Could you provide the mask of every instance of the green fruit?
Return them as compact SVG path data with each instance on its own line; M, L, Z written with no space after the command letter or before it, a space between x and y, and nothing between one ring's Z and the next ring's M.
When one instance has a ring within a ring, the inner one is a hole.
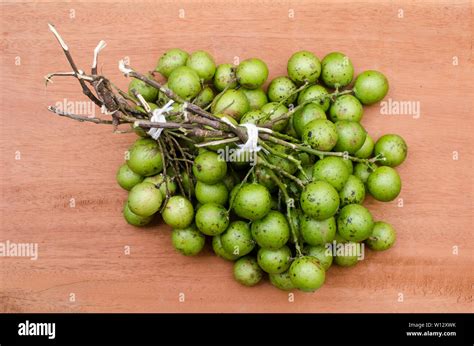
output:
M380 222L375 222L372 232L369 238L365 241L369 248L373 250L380 251L386 250L393 246L395 242L396 238L396 234L394 228L389 224L384 222L378 221Z
M186 198L182 196L173 196L169 198L169 199L162 213L162 217L166 224L167 224L173 228L182 229L189 227L193 221L194 215L194 209L192 203Z
M321 180L327 182L333 186L337 191L341 190L349 177L350 174L344 159L340 157L328 156L321 160L320 160L314 165L312 174L313 178L313 181Z
M251 110L243 115L243 116L240 120L240 124L254 124L254 125L258 124L260 120L261 120L265 117L265 113L264 113L260 110Z
M288 108L285 105L281 104L281 105L277 102L269 102L262 107L261 110L263 112L268 116L268 120L272 120L280 118L280 117L288 112ZM283 119L273 124L272 129L272 130L280 132L284 130L287 125L289 121L288 119Z
M129 95L134 99L135 99L135 95L133 94L133 90L134 90L144 97L144 99L148 102L154 102L157 100L158 94L158 89L155 88L138 79L132 79L132 80L129 85L128 90Z
M339 207L339 197L337 192L332 185L324 181L315 181L306 185L301 194L300 201L301 207L304 213L317 220L323 220L329 218L335 214Z
M128 190L129 190L139 183L143 181L144 177L134 172L129 168L127 164L123 164L119 169L117 173L116 178L118 183L123 189Z
M195 194L198 201L202 204L210 203L214 203L222 205L226 205L228 198L228 191L226 186L223 182L219 182L215 184L208 184L198 181L195 187Z
M385 202L391 201L395 199L399 194L401 190L401 180L397 172L392 168L387 166L378 167L378 168L370 174L367 180L367 186L368 190L373 197L377 200Z
M364 207L358 204L349 204L342 208L337 218L337 229L341 237L348 241L359 242L367 239L370 235L374 226L373 218L369 211Z
M162 196L166 196L167 192L169 191L170 196L175 194L175 193L177 189L177 184L173 181L171 177L169 176L166 177L166 183L165 185L164 183L165 179L163 174L159 174L159 175L148 177L142 181L147 182L160 186L159 187L159 189L162 194ZM167 191L167 189L166 185L168 185L168 191Z
M353 172L353 164L351 160L347 158L344 158L343 156L343 162L345 163L348 170L349 174L352 174Z
M199 75L192 69L186 66L182 66L175 69L170 75L168 81L168 87L175 93L180 97L188 101L194 98L200 93L201 89L201 85Z
M280 102L284 100L283 105L288 106L294 103L297 97L296 88L295 84L288 77L283 76L273 79L269 86L267 91L269 100L275 102Z
M249 102L250 111L251 110L258 110L265 105L268 101L267 96L263 90L262 88L252 89L241 88L240 90L244 93L247 98Z
M289 273L289 271L284 272L276 274L269 274L269 278L272 285L282 290L288 291L293 289L295 288L291 281Z
M210 87L206 86L208 87L203 88L196 98L193 101L194 104L202 108L204 108L208 106L213 100L215 95L214 96L214 92Z
M363 106L357 98L352 95L346 94L347 95L342 95L336 98L335 102L331 106L329 111L331 120L334 122L341 120L354 121L358 122L362 119L363 113Z
M374 141L367 133L364 143L361 148L354 153L354 156L359 157L357 158L367 159L371 157L374 149Z
M215 73L213 82L215 87L218 91L222 91L226 88L233 89L237 86L237 82L235 74L235 69L234 65L230 64L222 64L217 67Z
M324 151L329 151L333 149L336 144L338 140L338 136L336 127L331 121L323 119L317 119L310 122L304 127L302 135L302 139L305 144L310 145L314 149Z
M204 51L196 51L191 54L187 59L186 66L194 70L198 75L200 79L207 82L212 80L216 70L216 65L212 56L208 53Z
M319 221L307 215L303 215L300 219L300 231L304 241L310 245L316 246L317 245L323 245L332 242L335 236L336 232L336 222L334 217L330 217L324 220Z
M304 247L303 252L305 254L308 256L314 257L319 263L322 268L326 271L329 269L332 264L333 260L333 256L331 251L327 247L322 245L316 246L309 246L309 245Z
M126 221L131 225L140 227L149 224L153 219L153 215L149 216L141 216L134 213L130 210L128 203L125 203L123 211L123 215Z
M214 203L208 203L202 205L197 211L195 221L196 225L200 231L206 235L213 236L221 234L225 231L229 224L229 216L227 210L221 205Z
M243 91L239 90L230 89L225 92L214 100L211 110L213 114L225 114L230 116L239 121L243 114L244 114L250 110L249 102Z
M225 251L222 245L221 238L220 234L212 238L212 246L213 250L216 255L229 261L233 261L240 257L229 252Z
M233 268L234 276L235 280L241 284L247 286L253 286L259 283L263 276L263 272L258 265L256 259L250 256L245 256L236 261Z
M287 271L290 266L291 262L291 249L285 245L280 248L275 250L260 248L257 255L257 260L260 267L266 272L272 274L276 274L281 273Z
M257 220L252 223L251 228L252 235L254 239L260 247L268 249L279 249L288 242L290 235L290 230L288 222L285 216L279 211L270 210L262 219Z
M155 140L148 138L147 139L143 138L135 142L129 150L129 157L127 161L128 167L134 172L142 176L150 176L155 175L161 172L163 168L163 163L162 158L158 144Z
M142 216L150 216L157 212L160 208L163 202L163 198L161 192L153 184L149 183L143 183L143 182L134 186L131 190L128 196L128 205L131 211L135 214Z
M222 157L215 153L210 151L207 151L200 154L195 158L193 166L193 173L197 180L201 181L208 184L214 184L222 180L226 176L227 172L227 164Z
M374 156L381 155L385 160L380 162L380 164L386 166L395 167L403 163L406 158L407 154L407 145L403 138L397 135L393 134L388 134L383 136L378 139L375 145L374 152Z
M321 287L325 280L325 271L319 263L314 257L310 256L303 256L305 257L300 257L294 260L290 267L289 272L290 277L291 281L295 287L303 291L310 292L314 291Z
M285 171L291 174L294 174L297 170L298 169L297 165L293 162L285 158L271 154L269 155L268 156L268 161L273 165L279 167ZM288 147L278 144L277 145L273 145L273 149L277 152L287 157L291 152L288 148Z
M332 52L324 57L321 63L322 70L321 74L321 78L324 84L332 88L338 88L346 86L350 84L353 78L354 70L353 66L349 58L342 53L336 52Z
M357 253L357 248L360 244L354 242L350 242L341 237L338 233L335 239L337 245L336 250L336 254L334 257L334 262L339 266L346 267L350 267L356 265L359 261L359 256Z
M290 58L288 62L287 69L288 75L296 84L300 85L306 82L311 83L315 83L320 75L321 71L321 64L318 58L312 53L308 51L300 51L293 54Z
M193 256L198 254L203 248L205 244L205 237L202 233L198 231L195 225L192 225L183 229L173 229L171 238L174 248L184 255L187 256Z
M236 76L239 84L248 89L255 89L261 87L265 82L268 76L268 68L266 64L262 60L255 58L251 58L243 61L239 64L236 70Z
M271 196L267 188L260 184L254 183L244 185L237 191L232 205L234 210L237 215L243 218L254 221L263 218L271 210Z
M188 191L190 191L190 195L193 196L194 196L195 192L195 188L192 180L188 174L188 173L184 171L185 172L181 172L182 183L183 187L187 194Z
M365 141L366 136L366 132L364 128L357 122L342 120L335 123L338 135L338 140L335 147L334 146L334 151L345 152L352 154L356 152L361 148Z
M298 179L302 180L305 184L310 182L313 181L312 176L313 165L311 164L303 166L303 171L305 172L305 176L301 171L298 172L297 177Z
M168 103L170 99L160 90L159 89L158 95L157 102L156 100L157 105L162 106L163 106L167 103ZM164 83L166 84L163 84L163 88L168 89L169 91L168 84L169 83Z
M362 104L366 105L370 105L375 103L383 99L386 95L388 91L389 87L388 81L384 75L377 71L369 70L364 72L357 76L353 89L355 96Z
M185 65L188 58L188 53L180 49L170 49L161 56L158 62L157 66L155 70L161 74L165 77L168 78L171 73L177 68Z
M229 226L225 232L221 234L221 241L223 249L228 253L238 256L244 256L251 252L255 246L255 243L253 239L248 223L241 221L233 221Z
M353 174L357 177L365 184L366 184L368 178L371 173L373 172L371 168L367 165L363 163L357 163L355 166Z
M339 193L340 199L340 203L341 207L351 204L362 204L365 198L365 188L364 184L361 179L354 175L350 175L341 191Z
M304 103L310 102L318 105L325 111L329 110L330 103L329 94L327 90L323 86L319 85L311 85L303 90L299 95L297 103L300 105Z
M314 120L321 119L326 119L326 114L322 108L318 104L310 103L305 106L300 110L294 113L292 117L293 126L298 136L301 137L304 131L305 126L309 123Z
M255 172L257 177L258 183L264 186L271 192L275 191L277 187L276 183L275 182L271 177L270 173L271 171L266 167L259 165L258 164L255 168Z

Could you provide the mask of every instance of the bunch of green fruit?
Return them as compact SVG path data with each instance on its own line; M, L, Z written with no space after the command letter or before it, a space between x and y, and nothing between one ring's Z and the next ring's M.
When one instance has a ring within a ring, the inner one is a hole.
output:
M395 167L403 163L407 155L407 145L400 135L387 134L374 141L361 124L364 106L375 104L386 96L389 86L386 77L378 71L364 71L354 78L354 68L348 56L338 52L329 53L321 61L310 51L301 51L291 55L287 65L287 75L276 77L265 87L269 73L265 62L258 58L245 59L236 66L229 64L216 65L214 58L203 50L190 54L180 49L170 49L159 58L156 69L148 74L141 74L121 62L121 71L132 79L127 94L93 69L91 75L81 74L81 84L90 83L97 96L84 91L93 101L104 107L113 120L92 119L62 112L50 106L51 112L77 120L113 125L115 129L122 124L129 124L139 137L129 148L126 162L117 171L117 181L122 188L130 192L122 210L126 221L133 226L147 226L158 215L171 229L171 242L175 249L186 256L194 256L202 252L208 237L215 255L233 263L234 278L241 284L251 286L258 284L266 274L274 286L283 290L299 289L312 292L322 286L327 272L333 263L346 267L356 265L360 258L356 253L334 251L336 246L366 246L377 251L389 249L394 243L396 236L393 227L386 222L374 220L369 210L363 206L366 194L383 203L394 200L400 193L401 181ZM250 150L247 145L254 142Z

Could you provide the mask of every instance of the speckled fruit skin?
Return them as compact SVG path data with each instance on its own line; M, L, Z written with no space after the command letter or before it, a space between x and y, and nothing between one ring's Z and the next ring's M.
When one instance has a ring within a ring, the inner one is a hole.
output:
M315 181L306 185L301 194L300 201L301 207L304 213L317 220L324 220L334 215L337 211L339 207L339 197L337 192L332 185L324 181Z
M163 168L163 163L162 158L159 147L156 141L152 139L148 138L147 139L143 138L135 142L129 150L129 157L127 161L128 167L134 172L142 176L150 176L155 175L161 172Z
M332 252L325 247L327 246L322 245L314 246L308 245L304 247L303 252L305 255L313 257L317 259L319 263L323 268L326 271L331 267L333 260Z
M261 106L261 111L268 115L269 113L270 115L268 119L269 120L271 120L279 118L279 117L288 112L288 108L284 105L279 105L278 102L270 102L262 107ZM284 130L290 121L288 119L284 119L275 123L272 127L272 130L280 132Z
M285 245L280 248L275 250L260 248L257 255L257 260L260 267L266 272L272 274L276 274L284 272L288 269L291 263L291 251L288 246Z
M310 122L305 126L303 130L302 139L305 144L310 145L314 149L324 151L329 151L333 149L337 142L338 138L337 130L335 125L331 121L323 119L317 119Z
M342 53L338 52L332 52L324 57L321 63L321 78L324 84L332 88L343 87L350 84L353 78L354 70L352 63L348 57Z
M244 114L240 120L240 124L257 124L266 116L265 113L260 110L252 110Z
M222 64L218 66L215 72L213 82L215 88L219 91L223 91L227 86L229 90L230 89L234 89L237 85L235 74L235 66L231 64Z
M364 184L361 179L353 175L350 175L347 180L345 184L339 193L340 199L340 203L341 207L351 204L362 204L365 198L365 188Z
M260 247L268 249L279 249L288 242L290 235L290 230L288 222L285 216L280 211L270 210L268 214L261 219L254 221L251 226L252 235L254 239Z
M211 107L212 114L225 114L230 116L236 120L239 121L244 114L250 110L250 105L248 100L243 91L231 89L223 93L218 99L214 101Z
M288 291L289 291L295 288L291 280L289 275L289 271L287 271L282 273L276 274L269 274L269 277L271 284L281 290Z
M354 170L353 174L357 177L358 177L365 185L369 176L372 172L371 168L366 165L367 164L361 163L357 163L354 168Z
M236 281L243 285L248 286L253 286L259 283L263 276L263 272L259 266L256 259L250 256L246 256L241 258L235 262L233 270Z
M257 178L258 183L264 186L271 192L275 192L277 188L277 186L273 179L271 178L270 171L268 168L260 165L256 165L255 171Z
M331 106L329 112L331 120L334 122L341 120L355 121L358 122L362 119L363 115L363 106L357 98L352 95L346 94L348 95L342 95L336 98L335 102Z
M195 191L196 199L202 204L210 203L214 203L222 205L226 205L228 198L228 191L226 186L223 182L219 182L215 184L208 184L198 181L195 187Z
M287 68L288 75L298 86L306 82L313 83L319 78L321 71L321 64L318 58L312 53L308 51L300 51L293 54L288 61Z
M198 254L203 248L205 244L205 236L198 230L194 224L184 229L173 229L171 237L174 248L184 255L187 256L194 256Z
M213 236L218 235L224 232L227 228L229 224L229 216L226 208L221 205L214 203L205 203L197 210L195 219L196 225L200 231L206 235Z
M359 158L366 159L371 157L373 152L375 143L374 142L372 138L367 134L364 143L361 148L354 153L354 157L355 156Z
M211 81L215 73L216 69L216 65L214 60L212 56L208 53L204 51L196 51L189 56L187 60L186 65L192 69L197 73L201 80L206 81L206 82Z
M222 246L227 253L231 253L238 256L244 256L251 252L255 248L255 243L252 237L249 224L243 221L233 221L229 226L224 233L221 234L221 240Z
M163 199L161 192L153 184L147 183L139 183L132 188L128 196L128 205L131 211L135 214L142 216L150 216L156 213L162 205Z
M407 144L401 136L394 134L387 134L379 138L376 143L374 149L374 156L381 155L386 159L378 163L381 165L395 167L399 165L405 161L407 154Z
M186 198L182 196L172 196L168 201L162 213L162 217L166 224L167 224L173 228L177 228L182 229L188 227L193 222L194 216L194 209L192 203Z
M342 120L335 123L338 136L338 140L334 148L333 147L334 151L344 152L348 152L349 154L353 154L359 150L363 146L367 134L364 128L357 122Z
M273 165L279 167L285 171L291 174L294 174L298 169L297 165L293 162L287 159L280 156L274 155L268 155L268 161ZM287 147L279 144L272 146L274 150L278 153L282 154L286 157L291 154Z
M353 255L337 255L337 252L335 257L334 255L333 262L335 263L339 266L346 267L351 267L356 265L359 261L359 257L357 254ZM348 246L350 250L354 250L357 245L357 243L348 241L343 238L337 232L335 239L336 243L340 246L339 244L344 244L344 246ZM339 250L337 247L336 251Z
M366 208L358 204L351 204L342 208L337 218L337 229L341 237L348 241L359 242L367 239L370 235L374 226L374 222L371 214Z
M375 223L372 233L369 238L365 241L369 248L373 250L379 251L383 251L388 249L392 247L396 240L396 234L394 228L390 224L380 221Z
M136 214L131 211L129 207L127 201L124 205L123 211L123 215L128 224L135 226L140 227L147 225L153 220L153 215L149 216L141 216Z
M246 88L251 89L255 89L260 87L264 84L268 77L268 68L266 64L261 60L257 58L251 58L245 60L240 63L236 69L236 76L239 84Z
M312 100L311 102L316 104L320 106L325 112L329 109L330 101L328 97L325 97L330 94L323 86L319 85L311 85L300 92L297 102L299 106L300 105L307 101Z
M285 76L281 76L272 80L268 87L267 94L268 92L268 97L271 101L276 102L280 102L285 100L283 104L287 106L294 103L297 97L296 90L296 86L291 79Z
M370 105L380 101L385 97L387 93L389 88L389 84L387 78L381 73L377 71L372 70L368 70L361 73L357 77L353 88L355 96L362 104L366 105Z
M208 87L203 88L196 98L193 101L194 104L202 108L204 108L210 104L213 100L215 96L214 92L211 87L206 86Z
M157 66L155 70L161 74L165 77L168 78L172 71L177 68L185 65L189 55L188 53L180 49L174 48L176 49L171 49L164 53L160 58L158 62Z
M341 190L349 177L350 173L346 164L343 158L331 156L324 157L324 159L317 161L313 168L312 175L314 181L321 180L327 182L333 186L337 191Z
M144 99L148 102L154 102L157 100L158 94L158 89L154 88L142 81L137 79L133 79L130 83L128 88L128 92L131 97L135 99L135 94L134 96L133 90L134 90L143 96Z
M148 177L143 180L143 182L148 182L156 185L159 184L159 189L162 194L163 197L165 197L168 191L171 196L174 195L177 189L177 184L172 179L168 172L168 175L166 179L166 184L164 182L164 175L160 174L153 176ZM168 190L166 186L167 184L168 186Z
M232 206L236 214L242 218L254 221L263 218L271 210L271 196L267 188L260 184L253 183L251 184L247 184L241 187L236 193Z
M298 136L301 137L303 133L305 126L309 123L314 120L321 119L327 119L326 114L322 108L316 104L310 103L305 106L300 110L294 113L292 117L293 124L293 128L294 128Z
M224 259L229 261L233 261L240 257L239 256L227 251L223 248L222 244L221 235L217 235L212 238L212 247L215 254L220 257Z
M300 257L294 260L290 267L289 272L290 277L291 281L295 287L303 291L308 292L312 292L316 290L322 286L325 280L325 272L324 270L317 260L317 259L311 256L303 256L305 257Z
M186 66L182 66L175 69L170 75L167 83L169 88L182 98L188 101L197 96L201 90L201 85L199 75L192 69Z
M192 170L193 170L193 173L197 180L201 181L207 184L214 184L221 181L225 177L227 173L227 163L216 153L209 151L207 151L200 154L195 158Z
M123 164L118 170L116 175L116 179L119 185L124 189L129 191L134 186L144 180L144 177L134 172L129 168L127 164Z
M300 218L300 231L304 241L310 245L316 246L317 245L323 245L330 242L334 239L336 232L336 222L334 217L330 217L324 220L316 220L307 215L303 214Z
M376 199L380 201L386 202L394 200L399 194L401 190L401 180L397 172L393 168L386 166L380 166L375 171L370 174L367 180L367 187L370 194Z
M241 88L240 90L244 93L247 98L249 102L249 106L250 110L257 110L264 106L268 101L267 95L266 94L263 90L262 88L252 89Z

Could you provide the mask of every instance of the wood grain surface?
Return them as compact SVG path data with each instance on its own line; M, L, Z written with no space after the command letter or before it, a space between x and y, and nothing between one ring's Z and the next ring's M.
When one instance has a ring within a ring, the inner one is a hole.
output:
M472 312L473 256L473 126L472 3L468 1L429 2L425 1L342 1L239 1L74 2L2 2L0 6L1 47L0 93L1 101L0 242L39 243L39 257L36 261L23 257L0 257L0 311L13 312L444 312ZM120 213L127 194L115 183L116 168L123 162L124 152L135 138L133 134L113 134L108 126L78 123L52 115L45 107L56 102L85 100L76 81L64 77L45 88L43 76L52 71L68 71L69 67L57 43L47 28L48 21L54 23L67 41L80 68L89 70L93 49L102 38L109 44L100 57L100 70L121 87L126 87L128 81L117 70L117 61L127 55L133 67L142 71L154 68L157 59L167 48L180 47L190 51L201 49L209 51L218 63L232 62L234 58L260 57L268 63L272 77L285 74L287 58L296 50L307 49L322 57L333 50L342 51L352 59L357 73L367 69L377 69L387 74L391 87L387 100L420 102L421 115L381 115L379 104L366 109L363 124L374 138L386 133L399 133L409 144L408 160L398 169L403 181L402 202L380 203L369 198L365 203L377 219L392 223L399 234L395 248L379 253L366 251L366 259L351 269L330 268L325 286L313 294L294 292L294 301L266 281L253 288L244 288L232 279L232 264L213 256L209 250L195 258L187 258L175 252L171 245L169 227L158 223L144 230L128 226ZM131 251L128 255L123 252L128 245Z

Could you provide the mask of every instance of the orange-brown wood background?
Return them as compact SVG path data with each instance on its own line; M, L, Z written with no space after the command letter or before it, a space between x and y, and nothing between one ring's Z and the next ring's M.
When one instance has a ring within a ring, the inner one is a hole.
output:
M110 312L114 311L185 312L472 312L473 225L472 136L473 126L472 3L468 1L384 1L380 2L250 1L73 2L2 2L0 6L1 46L0 92L1 132L0 144L1 160L0 241L39 243L39 260L17 257L0 257L0 312ZM285 73L287 60L294 51L308 49L321 57L332 51L339 50L351 57L357 73L367 69L379 69L389 77L391 88L387 97L397 101L420 101L421 118L406 115L383 116L378 105L366 109L363 124L375 139L385 133L399 133L409 144L408 160L398 169L403 181L403 208L398 201L382 204L369 198L366 203L376 218L392 222L398 233L397 246L386 252L366 254L366 259L351 269L330 268L325 286L314 294L295 292L291 303L287 292L279 291L266 282L252 288L242 287L232 279L232 264L213 256L209 250L195 258L182 257L171 247L169 227L160 224L144 229L133 228L124 222L120 211L127 194L115 183L116 168L123 162L124 152L135 138L133 134L113 134L108 126L78 123L52 115L45 107L56 102L85 100L76 81L67 78L59 79L45 89L43 76L49 72L70 70L65 58L46 24L54 23L69 45L80 68L89 69L94 48L101 38L109 44L100 57L100 70L121 87L126 87L128 80L118 72L117 61L127 55L133 67L142 71L154 68L157 59L167 48L180 47L190 51L201 49L209 51L218 63L232 62L234 57L260 57L268 63L272 77ZM70 198L75 198L76 207L70 208ZM453 151L459 154L458 160L453 160ZM180 293L184 293L185 301L180 303ZM123 254L127 245L132 253Z

